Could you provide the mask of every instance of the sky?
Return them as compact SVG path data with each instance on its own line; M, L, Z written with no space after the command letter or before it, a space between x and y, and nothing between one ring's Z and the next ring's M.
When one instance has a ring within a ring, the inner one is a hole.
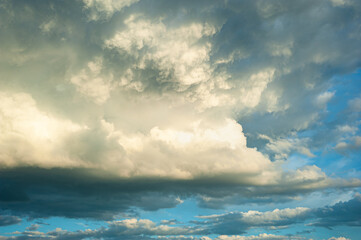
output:
M358 240L361 232L361 2L357 0L215 0L95 0L55 1L0 0L0 240L47 239L61 240L82 239L123 240Z

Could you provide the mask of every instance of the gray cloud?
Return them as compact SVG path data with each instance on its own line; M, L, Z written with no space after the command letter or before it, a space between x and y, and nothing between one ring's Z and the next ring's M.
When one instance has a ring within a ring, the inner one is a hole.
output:
M356 196L347 202L340 202L334 205L315 209L305 208L301 207L290 209L289 208L264 212L253 211L243 212L233 212L224 214L207 216L203 216L199 217L207 221L197 221L194 222L206 226L212 233L228 235L245 233L248 229L256 227L275 229L282 227L288 227L293 224L304 223L311 220L310 226L319 226L329 228L336 226L351 226L355 227L360 226L360 221L359 217L360 213L361 201L360 195L356 193Z
M17 224L21 222L21 218L15 216L5 215L0 215L0 226L5 226Z
M29 231L34 231L39 230L37 229L41 226L38 224L33 224L31 225L25 229Z
M340 202L332 206L322 208L315 210L315 216L320 218L311 224L314 226L320 226L330 228L334 226L339 226L341 225L358 227L361 226L360 213L361 215L361 197L359 193L352 199L346 202Z
M306 194L316 190L328 188L352 188L360 184L356 179L354 183L340 180L325 180L323 176L319 179L308 179L303 176L310 175L318 176L316 169L306 169L302 172L297 172L285 177L280 183L261 186L255 186L251 183L240 185L238 180L231 178L227 175L219 176L212 178L202 178L191 180L177 180L165 178L152 178L124 179L115 176L111 176L108 172L94 171L87 169L59 169L55 168L46 170L41 168L18 168L14 169L1 170L1 181L5 184L0 189L0 200L2 208L10 210L17 214L34 218L56 216L75 218L89 218L110 220L122 214L134 215L134 207L150 211L175 207L187 198L194 197L198 199L200 207L215 208L221 208L228 205L234 205L250 203L256 203L260 204L281 201L290 201L301 194ZM293 178L292 182L289 178Z

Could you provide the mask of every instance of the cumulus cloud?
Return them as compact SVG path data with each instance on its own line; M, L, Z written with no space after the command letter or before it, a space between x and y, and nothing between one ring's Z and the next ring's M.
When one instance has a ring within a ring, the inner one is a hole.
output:
M321 168L313 164L290 170L284 170L283 165L286 159L295 152L314 157L317 151L312 149L313 140L309 137L297 135L309 131L318 131L327 112L327 104L337 96L337 91L330 90L330 78L352 72L360 66L359 30L354 21L359 19L360 6L343 1L307 1L292 3L283 0L273 4L266 1L227 2L191 1L170 4L165 1L151 1L83 0L85 1L44 3L23 1L17 3L8 1L0 5L0 26L2 31L0 85L0 147L1 179L5 184L0 187L2 207L30 217L62 216L80 218L110 219L135 207L152 210L177 206L187 197L195 197L202 207L217 208L235 204L287 201L297 196L322 189L360 187L360 180L328 177ZM356 134L355 125L335 130ZM336 144L336 149L353 148L347 141ZM348 105L357 110L358 99L353 99ZM153 226L153 231L160 231L159 226Z
M0 124L0 144L2 151L0 155L0 164L4 167L29 166L53 167L60 166L64 167L69 166L80 166L82 163L74 159L69 158L66 153L61 151L59 147L64 139L70 134L81 131L84 127L67 120L60 120L51 116L45 112L38 109L34 100L28 93L18 93L0 92L0 114L2 120Z

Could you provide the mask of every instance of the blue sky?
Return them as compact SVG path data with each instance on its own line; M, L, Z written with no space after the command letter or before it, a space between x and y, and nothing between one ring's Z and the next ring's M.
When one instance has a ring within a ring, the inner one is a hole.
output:
M223 1L103 0L51 1L0 0L0 240L39 239L103 239L264 240L357 240L361 231L361 171L360 164L361 142L361 48L361 3L355 0L289 1L285 0Z

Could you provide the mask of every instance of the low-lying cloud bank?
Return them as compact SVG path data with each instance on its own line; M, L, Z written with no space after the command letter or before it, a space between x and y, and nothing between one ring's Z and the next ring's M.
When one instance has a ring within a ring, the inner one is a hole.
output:
M90 238L101 239L199 239L205 240L208 239L222 240L240 239L244 240L257 239L307 239L300 236L279 236L271 234L261 234L258 236L240 236L240 234L246 234L248 230L257 228L271 231L283 228L287 228L295 224L304 224L309 227L314 226L320 226L328 228L339 226L361 227L361 222L359 217L361 213L361 195L357 194L354 198L346 202L340 202L334 205L315 209L302 207L281 209L276 209L272 211L261 212L257 211L239 212L232 212L218 215L204 216L198 216L199 220L186 223L177 222L171 225L162 223L158 224L150 220L133 218L108 222L108 226L95 229L81 230L72 232L58 228L56 230L45 233L37 231L37 228L33 231L18 232L18 237L3 239L20 239L28 237L51 239L86 239ZM211 234L220 236L213 238L206 237Z

